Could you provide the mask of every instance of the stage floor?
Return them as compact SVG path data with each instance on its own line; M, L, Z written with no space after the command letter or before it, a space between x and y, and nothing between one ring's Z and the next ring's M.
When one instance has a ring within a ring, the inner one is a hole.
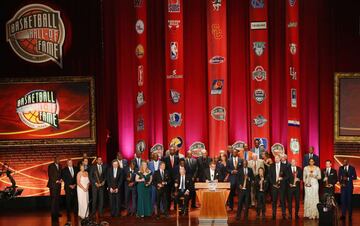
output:
M136 225L147 226L161 226L159 225L167 226L171 225L182 226L195 226L199 225L197 219L199 213L199 209L195 209L190 212L189 216L183 216L177 217L174 211L172 211L171 217L167 219L163 218L156 220L155 217L150 217L143 219L138 219L135 217L127 217L125 216L114 218L109 217L108 210L104 217L99 220L106 221L111 225L132 226ZM66 222L66 215L65 211L62 211L62 216L57 223L52 223L49 211L43 210L45 211L35 211L29 212L29 211L3 212L0 211L0 225L3 226L9 225L14 226L54 226L58 225L63 226ZM272 220L271 215L271 205L268 203L267 208L266 219L256 219L255 209L249 210L249 219L244 221L243 217L240 221L236 221L235 217L236 211L229 212L228 226L242 225L251 226L267 225L287 226L298 226L302 225L311 226L315 226L319 225L318 220L309 220L302 217L303 213L302 206L300 213L300 219L284 220L282 219L280 210L278 209L278 220ZM339 221L339 225L343 226L358 225L360 220L360 209L356 208L353 213L353 219L352 224L347 221L343 222ZM80 225L74 217L72 215L72 225Z

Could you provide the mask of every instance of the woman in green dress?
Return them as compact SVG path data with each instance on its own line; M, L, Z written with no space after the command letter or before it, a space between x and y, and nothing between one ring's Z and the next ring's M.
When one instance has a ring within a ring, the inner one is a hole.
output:
M146 161L142 161L140 169L138 172L135 179L137 183L137 192L138 196L137 207L137 217L139 217L143 218L146 216L151 216L152 214L151 199L151 187L152 177L151 172L148 167L148 165Z

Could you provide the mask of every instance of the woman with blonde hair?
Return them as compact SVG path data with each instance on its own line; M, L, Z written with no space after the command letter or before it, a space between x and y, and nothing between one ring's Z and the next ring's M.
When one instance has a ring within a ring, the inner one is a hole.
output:
M90 182L88 174L87 170L86 172L83 162L80 165L80 170L77 175L77 188L78 208L78 216L82 219L88 217L89 211L88 207L89 199L89 186Z
M146 161L142 161L141 164L140 168L136 175L135 180L137 183L137 192L138 196L137 209L137 217L139 217L143 218L146 216L151 216L152 214L151 197L151 190L152 176L151 171L148 167L148 163Z

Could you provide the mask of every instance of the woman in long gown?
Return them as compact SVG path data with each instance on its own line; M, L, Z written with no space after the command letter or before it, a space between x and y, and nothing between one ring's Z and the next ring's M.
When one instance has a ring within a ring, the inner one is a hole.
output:
M319 217L318 208L317 210L317 205L319 202L319 187L318 180L321 179L321 172L319 168L315 164L314 158L309 160L309 165L304 168L303 179L305 186L304 210L304 216L305 218L314 219L318 219Z
M142 218L146 216L152 216L151 197L150 191L151 187L152 177L151 172L148 166L147 162L143 161L141 164L140 170L138 172L135 178L135 180L137 183L137 192L138 196L137 209L137 217L141 217Z
M83 164L80 165L80 170L77 175L77 188L78 208L78 216L82 219L86 218L88 216L89 212L88 208L89 198L89 191L88 193L90 183L87 170L86 172Z

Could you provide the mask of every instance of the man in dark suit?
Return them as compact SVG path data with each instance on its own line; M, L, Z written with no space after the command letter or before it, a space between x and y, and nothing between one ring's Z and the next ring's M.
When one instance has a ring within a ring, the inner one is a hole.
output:
M48 180L47 187L48 187L50 191L51 205L51 216L53 221L56 221L61 216L59 213L59 201L61 189L61 181L62 183L61 175L61 171L60 160L58 156L56 156L53 163L51 163L48 167Z
M135 165L136 163L132 161L129 165L125 170L126 179L125 184L125 205L127 208L127 216L131 216L135 215L136 211L137 201L136 203L137 197L136 184L135 179L137 171L135 171Z
M185 160L185 164L186 174L192 178L193 182L194 183L195 183L198 173L198 168L197 161L196 159L192 157L192 153L191 151L187 151ZM196 203L196 194L195 189L191 192L190 197L191 195L191 203L192 203L191 207L193 208L197 208Z
M207 151L203 149L202 154L197 160L198 168L198 175L199 181L205 181L205 177L204 175L205 169L209 168L209 164L210 164L212 160L208 155Z
M216 163L215 162L211 162L209 168L208 167L205 171L205 177L206 181L219 181L220 177L220 175L219 171L216 167Z
M77 214L77 193L76 186L77 188L77 183L76 179L78 171L73 165L72 159L68 159L67 162L67 167L63 168L62 171L62 179L64 182L64 186L66 202L67 218L68 222L72 220L70 215L72 211L76 216Z
M195 189L194 188L192 180L192 178L188 176L186 176L186 172L184 168L181 168L180 171L180 175L176 178L174 186L175 188L175 193L176 201L179 206L180 202L180 198L184 198L181 208L181 213L182 215L186 215L188 212L188 206L190 195L191 190Z
M131 161L135 163L135 170L137 171L139 170L141 166L141 162L143 161L142 157L142 153L139 151L137 151L135 155L135 158Z
M352 221L352 204L353 188L354 188L353 184L353 180L357 180L357 176L355 168L349 164L347 159L346 158L343 162L343 166L340 167L339 172L339 181L341 185L341 201L342 215L340 219L344 220L346 215L346 211L349 211L348 215L349 221Z
M240 169L242 165L242 161L238 156L238 150L233 150L232 158L229 158L226 167L229 174L230 188L230 192L228 200L228 204L231 211L233 210L234 202L233 200L236 193L237 186L238 182L238 169Z
M169 149L169 155L164 157L163 160L163 162L165 162L166 169L168 172L170 176L169 189L170 187L170 189L168 193L168 207L167 205L168 210L170 210L171 202L172 202L171 198L172 190L174 187L174 182L176 178L176 168L178 167L179 163L179 157L180 156L176 155L176 147L172 145ZM175 209L175 204L174 207Z
M123 175L122 180L123 178L123 180L121 184L119 196L119 207L120 211L126 208L125 199L125 181L126 177L124 175L126 175L126 169L128 166L128 164L127 159L124 159L122 153L119 151L117 154L116 160L118 161L119 168Z
M276 219L276 215L278 198L280 195L280 201L282 212L283 219L286 219L286 215L285 196L285 186L287 186L288 174L288 169L285 165L280 162L280 158L277 154L277 156L275 156L275 163L270 166L269 173L268 175L271 186L272 200L272 215L273 219Z
M252 169L248 166L248 162L249 161L245 160L243 162L243 166L239 169L238 176L238 207L237 211L236 218L238 221L240 219L243 208L243 206L245 210L244 217L246 220L248 217L248 212L250 200L251 184L253 183L254 179L254 175Z
M309 161L311 158L314 159L316 167L317 166L319 166L319 157L315 154L314 153L314 147L312 146L310 147L309 148L309 153L304 155L303 164L303 168L309 165Z
M111 217L115 217L119 216L120 206L119 204L120 200L119 195L120 197L120 190L122 186L123 180L123 172L119 167L119 163L117 160L113 160L111 169L107 171L107 183L109 194L109 198Z
M156 190L156 199L157 205L156 203L157 213L157 219L159 219L161 214L160 206L167 207L168 205L168 194L167 196L168 189L168 185L170 181L170 177L169 173L165 170L165 163L161 162L159 166L159 169L154 173L153 178L153 185L155 186ZM168 210L167 208L163 208L165 217L168 218Z
M288 204L289 218L292 219L292 201L294 197L295 199L295 218L297 219L299 218L298 213L299 213L300 201L300 182L302 177L302 170L301 168L297 166L297 163L295 159L292 159L291 164L291 166L287 169L289 169L288 176L289 174L288 187L288 192L287 190L288 198Z
M101 217L103 214L103 206L104 196L106 177L106 166L103 164L102 159L100 156L98 156L95 165L93 165L90 171L90 176L89 178L91 183L92 197L92 208L91 215L95 215L98 206L99 214Z
M227 148L227 153L228 159L232 158L233 157L233 153L234 149L232 146L233 145L228 145Z
M332 168L332 164L330 160L326 160L325 165L326 163L326 168L322 170L322 181L323 191L323 195L327 194L332 195L334 195L335 190L335 186L337 182L337 172L336 170Z

